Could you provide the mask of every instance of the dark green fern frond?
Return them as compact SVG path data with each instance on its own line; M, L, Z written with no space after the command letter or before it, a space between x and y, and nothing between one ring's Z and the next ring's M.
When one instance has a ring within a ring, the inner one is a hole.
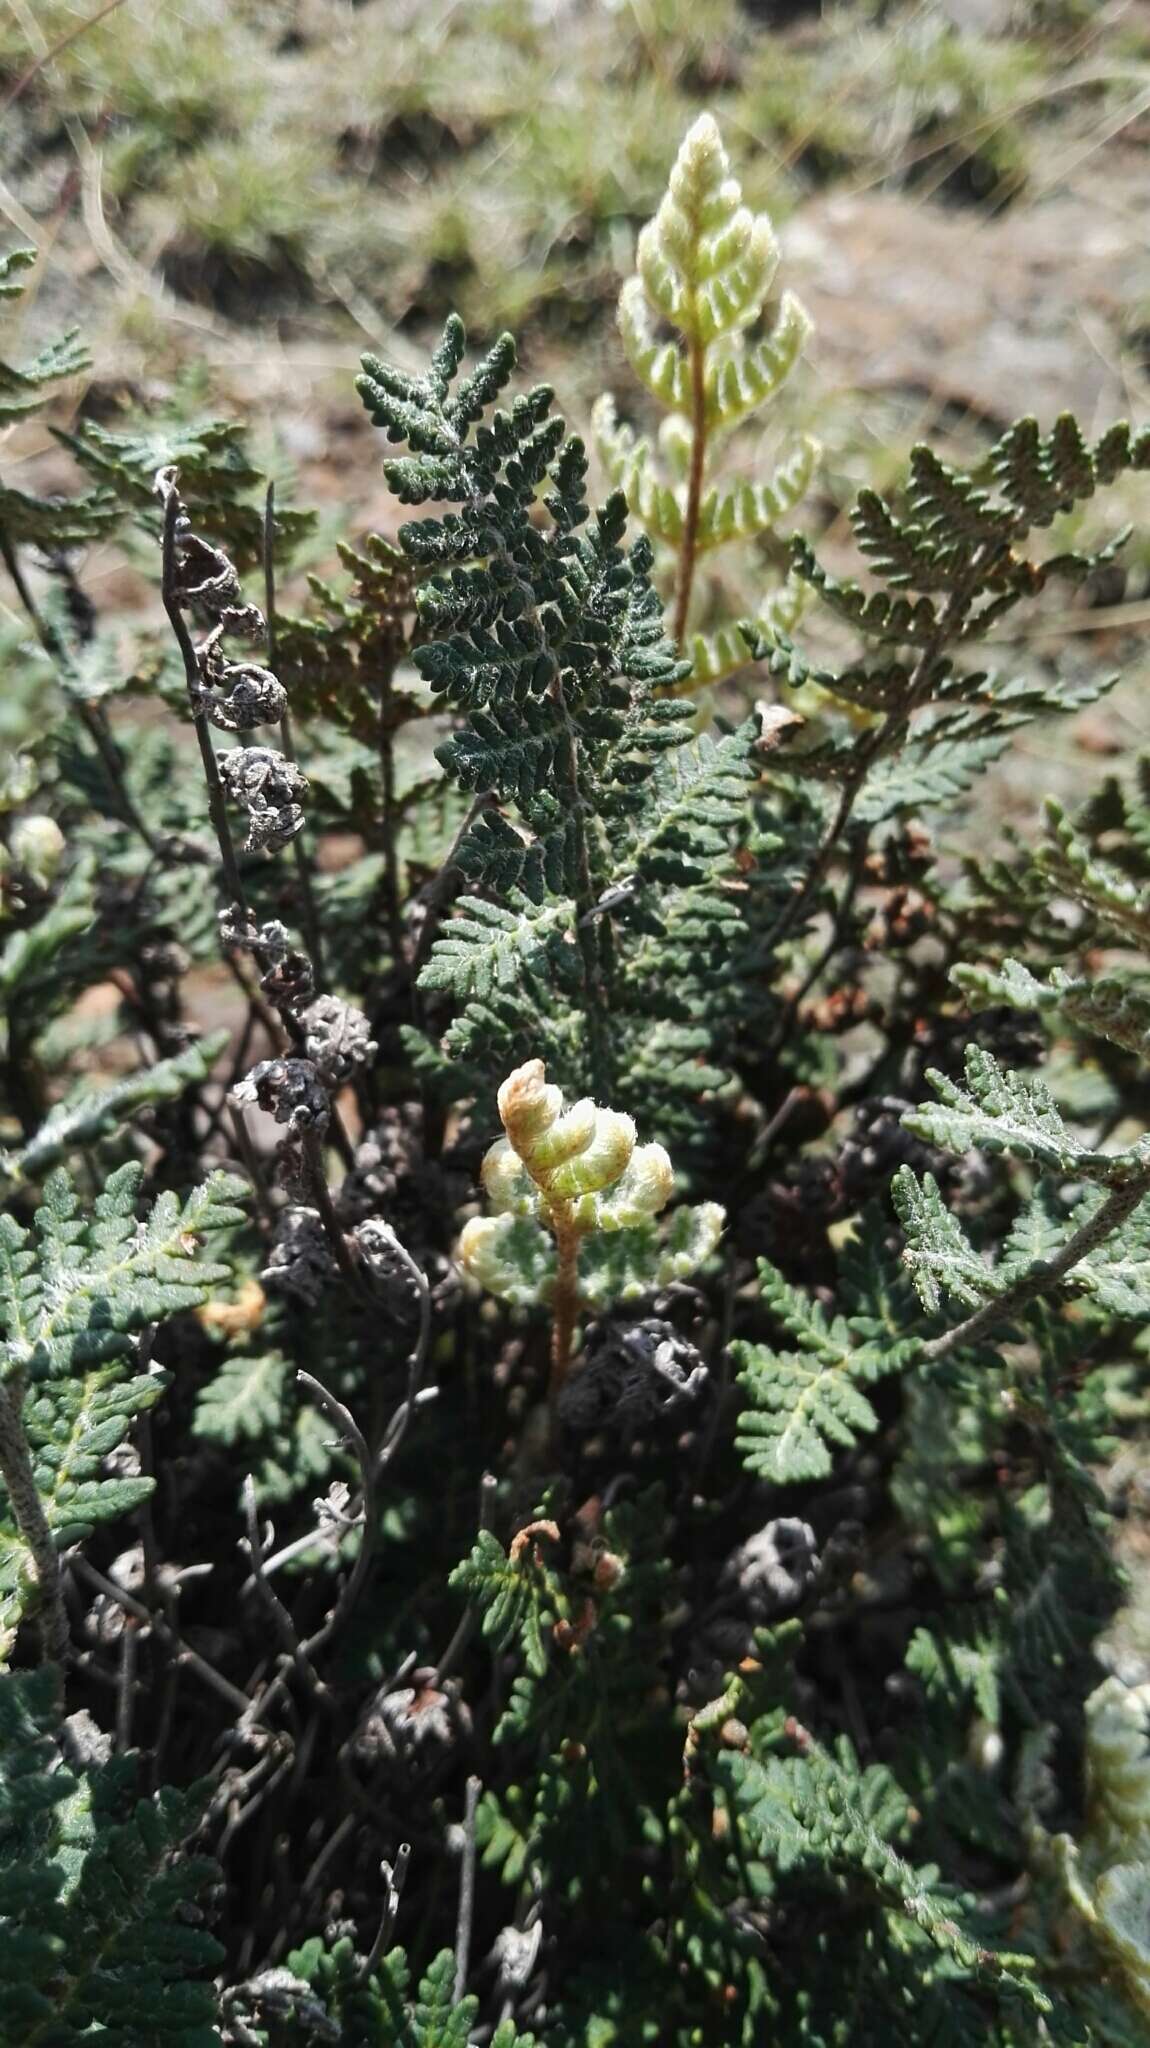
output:
M143 2040L175 2048L207 2048L216 2038L216 2000L208 1975L223 1952L196 1921L196 1902L215 1874L211 1862L187 1856L180 1847L199 1819L200 1803L171 1789L132 1805L130 1765L110 1761L110 1744L100 1740L83 1762L62 1726L54 1672L0 1674L0 2004L6 2036L31 2048L37 2043L65 2048L96 2038L111 2048L139 2048Z
M543 1557L533 1526L516 1536L509 1555L491 1531L481 1531L469 1558L460 1563L450 1577L450 1584L476 1601L483 1617L483 1631L500 1649L515 1644L529 1673L539 1678L548 1666L544 1632L557 1617L560 1597L558 1586ZM554 1537L554 1524L541 1524L538 1533Z
M1068 710L1078 701L1074 685L1062 679L1003 678L963 663L964 651L1055 578L1078 583L1114 557L1122 536L1091 553L1029 550L1030 535L1080 504L1122 470L1150 467L1150 436L1119 426L1090 448L1073 420L1065 417L1044 437L1033 422L1017 422L983 465L965 471L948 464L925 445L912 450L902 488L885 495L864 488L850 513L858 550L873 575L868 584L832 571L802 535L791 542L794 573L864 642L862 653L833 669L811 663L794 644L790 627L779 633L753 621L742 627L749 651L793 687L815 685L834 714L783 751L779 766L788 777L823 784L824 838L813 867L779 922L783 936L818 907L825 876L841 857L846 829L870 832L892 819L942 811L977 782L1023 721ZM1094 675L1086 689L1088 701L1113 685L1114 676ZM1079 894L1094 885L1081 873Z
M100 487L103 497L128 513L149 535L159 535L162 514L155 493L156 472L169 467L177 469L181 486L205 534L224 547L241 573L261 561L264 532L263 506L255 497L263 478L246 451L246 427L239 421L215 420L196 426L165 424L121 434L86 418L70 432L58 431L56 437ZM312 530L315 515L282 508L275 513L275 538L289 548Z
M1036 2015L1048 2009L1049 2001L1034 1980L1032 1958L996 1951L979 1936L970 1904L940 1886L937 1870L910 1865L896 1842L908 1823L907 1802L889 1773L878 1765L862 1770L845 1740L837 1758L812 1746L804 1757L761 1761L739 1754L723 1759L723 1775L760 1851L783 1875L806 1870L816 1881L857 1885L870 1897L896 1948L907 1942L942 1959L952 1990L959 1984L999 1990L1009 1999L1021 1997ZM920 1954L917 1969L925 1986L931 1982L932 1965Z
M449 1949L436 1956L415 1986L403 1949L393 1949L367 1977L353 1943L344 1936L327 1945L316 1938L286 1956L285 1983L258 1979L232 1996L235 2017L267 2031L250 2037L267 2041L270 2048L305 2048L321 2041L338 2042L342 2048L469 2048L479 2010L479 2000L473 1995L455 1999L455 1960ZM511 2019L499 2023L491 2035L491 2048L536 2048L536 2037L520 2032Z
M453 996L458 1010L447 1043L482 1063L487 1043L518 1036L518 1017L506 1008L524 976L551 986L554 1002L531 999L538 1034L531 1048L571 1072L573 1055L599 1093L641 1059L647 1036L691 1007L685 990L730 939L739 904L725 889L753 775L757 725L691 746L691 708L658 695L686 672L665 637L648 542L624 547L625 502L618 492L592 517L585 502L585 452L552 411L551 393L543 386L490 411L514 364L510 344L499 343L464 385L455 386L464 341L453 322L425 378L413 378L368 358L360 387L374 419L415 452L384 464L390 485L409 504L435 500L460 508L404 526L400 541L420 578L414 599L421 629L412 656L424 678L459 713L459 724L436 752L447 773L478 797L493 797L457 846L458 866L487 893L465 898L437 941L421 985ZM583 1054L565 1024L551 1033L552 1013L577 1025ZM714 1058L701 1062L702 1069L726 1077Z

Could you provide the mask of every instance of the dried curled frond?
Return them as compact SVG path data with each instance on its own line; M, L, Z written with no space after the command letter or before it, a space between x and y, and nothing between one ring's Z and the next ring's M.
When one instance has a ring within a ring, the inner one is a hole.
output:
M201 655L201 672L204 679L198 694L200 703L210 723L224 731L247 731L263 725L277 723L282 717L287 705L287 693L271 671L253 663L229 663L219 659L217 649Z
M316 1305L324 1288L335 1275L336 1265L318 1213L311 1207L300 1205L287 1208L280 1217L276 1237L267 1265L259 1276L267 1292L290 1295L312 1307Z
M248 813L249 824L245 850L278 850L290 842L304 826L304 813L297 799L308 791L308 782L295 763L274 749L263 747L237 748L219 757L220 779L229 797Z
M765 1621L797 1605L817 1574L819 1560L815 1533L808 1523L794 1516L773 1519L727 1557L721 1583L737 1590L742 1603L755 1621Z
M277 919L258 923L234 906L219 913L220 942L225 949L242 949L251 953L259 970L261 990L280 1007L293 1008L306 1001L313 993L314 980L310 960L294 943L288 929Z
M323 1131L330 1117L330 1102L328 1090L317 1066L309 1059L285 1057L261 1061L231 1090L231 1101L238 1106L254 1105L269 1113L294 1136L310 1130Z
M710 1376L697 1348L665 1321L654 1317L635 1323L606 1322L592 1326L587 1333L580 1370L565 1383L558 1401L559 1422L582 1436L606 1429L626 1437L636 1428L648 1427L666 1416L678 1417L701 1400Z
M247 640L261 640L266 630L262 611L244 599L237 570L224 550L196 535L188 512L181 502L176 516L175 537L177 576L174 594L182 609L198 612L212 621L223 633ZM171 470L160 470L156 478L156 492L163 498L176 489L176 474Z
M317 997L302 1014L300 1020L304 1029L307 1057L313 1061L329 1086L340 1086L372 1060L377 1050L367 1017L355 1006L333 995L325 994Z
M457 1681L446 1680L441 1684L433 1667L417 1667L408 1684L381 1689L370 1704L353 1735L351 1745L358 1758L369 1763L381 1754L392 1754L397 1746L403 1752L452 1747L460 1736L470 1732L471 1717Z

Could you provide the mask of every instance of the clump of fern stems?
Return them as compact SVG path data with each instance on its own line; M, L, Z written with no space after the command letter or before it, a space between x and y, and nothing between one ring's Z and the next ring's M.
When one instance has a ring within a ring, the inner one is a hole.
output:
M0 1182L0 2006L27 2040L244 2044L490 2039L496 2048L903 2039L1135 2041L1147 2003L1147 1674L1116 1656L1126 1585L1115 1530L1146 1441L1136 1364L1150 1312L1148 773L1133 763L1001 848L937 853L990 764L1025 729L1103 695L1109 675L996 674L982 642L1050 585L1089 586L1119 543L1085 544L1079 511L1150 468L1148 433L1019 420L967 470L920 446L898 482L853 504L857 578L800 533L786 544L786 595L712 631L694 608L707 549L741 537L783 561L776 520L798 514L811 452L773 478L728 482L715 457L797 362L806 322L788 300L760 331L776 251L706 119L689 130L622 305L630 354L671 421L656 453L599 417L615 491L593 507L587 453L544 385L524 389L509 335L474 357L456 317L418 368L373 351L358 382L403 521L353 544L290 613L275 583L307 521L269 496L234 423L124 432L81 418L67 437L88 487L66 503L2 485L3 560L63 710L0 779ZM167 630L130 675L75 554L110 534L151 557ZM74 339L1 367L0 416L34 410L85 361ZM753 662L762 696L737 724L681 693ZM92 997L112 989L134 1063L108 1074ZM803 609L835 619L841 659L810 657ZM788 693L816 686L827 709L815 731L787 712ZM226 1028L203 1028L220 969L235 996Z

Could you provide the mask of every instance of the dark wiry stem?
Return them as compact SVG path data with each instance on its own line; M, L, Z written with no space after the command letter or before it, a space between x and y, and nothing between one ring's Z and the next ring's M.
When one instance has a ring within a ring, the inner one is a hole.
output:
M96 1570L79 1551L71 1562L76 1574L138 1621L146 1622L158 1640L177 1662L193 1671L235 1710L243 1713L250 1705L248 1697L186 1642L162 1615L152 1610L119 1585Z
M833 861L838 845L872 765L885 748L896 727L902 722L905 714L901 713L889 715L860 748L852 768L843 786L836 812L802 884L786 906L768 937L767 946L775 950L791 932L815 897Z
M340 1271L355 1293L362 1296L366 1290L365 1276L356 1265L336 1214L324 1167L322 1138L314 1127L304 1132L302 1142L308 1177L309 1191L318 1211L325 1234Z
M327 1700L327 1690L307 1655L289 1611L280 1600L265 1572L264 1549L254 1483L250 1474L245 1477L242 1494L247 1532L247 1547L252 1569L252 1578L264 1602L273 1625L299 1677L310 1695L325 1704Z
M300 1644L300 1653L309 1663L345 1623L358 1599L373 1556L377 1530L377 1515L373 1465L369 1447L351 1412L319 1381L301 1368L295 1378L312 1393L316 1401L340 1432L340 1440L350 1446L359 1467L363 1503L360 1546L353 1566L323 1624ZM289 1661L255 1699L246 1701L240 1724L245 1730L262 1722L286 1688L286 1669L292 1668ZM268 1578L275 1559L264 1561L264 1576Z
M787 1042L802 1004L844 942L846 927L860 883L867 841L864 832L854 835L850 870L841 900L833 916L831 931L825 946L808 969L797 989L788 999L779 1022L767 1048L768 1057L776 1055Z
M455 1946L454 1996L457 2003L462 1999L466 1986L470 1957L475 1896L476 1836L476 1816L481 1787L481 1781L473 1775L467 1780L459 1902Z
M115 1726L115 1748L121 1755L132 1747L132 1732L136 1692L140 1625L133 1618L126 1618L121 1635Z
M396 828L393 704L394 662L389 658L379 677L378 742L381 782L380 826L384 863L384 904L389 943L395 965L401 965L405 956L405 938L401 908Z
M331 1611L321 1626L302 1644L304 1654L310 1658L336 1634L353 1610L367 1574L375 1546L378 1518L376 1503L374 1463L367 1442L350 1411L320 1381L301 1369L295 1376L307 1388L339 1431L341 1438L353 1452L359 1468L363 1505L362 1534L354 1565Z
M162 574L162 600L183 660L191 716L200 751L207 787L210 818L220 852L222 869L229 899L248 920L247 904L236 857L218 765L201 699L199 662L178 598L178 568L176 552L176 527L181 507L174 474L167 476L164 491Z
M394 1247L416 1290L418 1301L418 1321L416 1338L409 1356L405 1397L389 1423L374 1458L377 1478L400 1450L414 1414L430 1347L432 1302L430 1286L423 1270L397 1238L393 1237Z
M357 1974L357 1982L365 1982L370 1978L391 1941L411 1853L411 1844L404 1842L399 1845L393 1866L384 1861L380 1866L385 1889L383 1906L377 1931L371 1947Z

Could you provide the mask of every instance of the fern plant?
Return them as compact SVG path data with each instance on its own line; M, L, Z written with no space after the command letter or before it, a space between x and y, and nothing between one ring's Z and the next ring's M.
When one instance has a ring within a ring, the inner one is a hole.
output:
M767 1311L793 1341L794 1349L778 1350L740 1340L733 1348L752 1405L740 1417L739 1447L750 1470L779 1485L822 1477L831 1470L834 1450L852 1446L877 1428L877 1416L864 1388L887 1375L909 1370L921 1361L921 1343L911 1331L904 1299L888 1272L870 1267L865 1249L877 1249L881 1260L880 1224L873 1214L869 1219L871 1246L854 1245L843 1259L838 1297L843 1306L833 1318L791 1285L766 1261L758 1262L759 1295Z
M1015 422L975 471L959 471L924 446L912 451L904 503L892 503L870 489L860 493L850 515L858 546L878 585L872 590L826 572L806 539L793 541L794 571L862 641L860 656L835 672L811 666L788 640L773 643L751 623L745 629L751 649L793 685L814 680L843 708L839 727L791 757L798 772L825 786L828 822L807 874L787 908L778 937L787 934L816 898L852 824L868 825L958 797L1002 749L1020 722L1077 707L1111 686L1115 678L1100 676L1080 689L961 667L963 650L1057 578L1079 584L1113 553L1113 543L1094 550L1027 554L1024 544L1127 469L1143 469L1150 460L1149 440L1121 423L1090 445L1068 415L1044 435L1030 418Z
M936 2015L941 2025L947 2002L970 1993L969 2021L977 2024L979 1990L986 1987L1025 2023L1049 2011L1049 2002L1032 1979L1033 1960L991 1950L964 1916L963 1903L940 1891L936 1870L911 1868L897 1845L908 1818L899 1786L880 1765L863 1771L845 1743L835 1757L808 1741L799 1757L733 1755L724 1761L733 1806L745 1816L760 1854L781 1871L812 1867L818 1883L840 1884L848 1897L855 1879L853 1910L859 1910L859 1892L886 1926L877 1939L891 1948L891 1976L897 1979L901 1956L917 1954L914 2025L926 2033Z
M981 643L1032 598L1105 567L1108 486L1147 467L1145 433L1020 422L963 469L919 448L904 479L856 501L857 583L799 539L786 596L700 652L703 545L740 533L773 565L810 458L728 486L724 452L797 355L805 323L790 303L764 341L774 241L741 202L711 123L686 140L623 310L635 364L675 419L657 458L610 429L621 486L593 513L583 450L543 388L520 390L508 337L473 362L453 317L423 370L367 357L359 390L384 438L384 480L413 517L338 547L268 491L240 426L164 416L74 420L64 439L87 482L51 512L65 536L91 518L153 571L166 631L101 615L80 549L9 515L10 569L30 626L11 671L45 713L0 778L0 1984L5 2026L28 2040L557 2048L836 2048L898 2041L1128 2048L1146 2029L1143 1665L1137 1600L1150 1257L1147 771L1120 761L1095 795L994 847L972 843L965 797L1023 727L1090 701L1109 676L989 672ZM780 699L731 724L678 692L745 659ZM304 537L316 570L288 613L276 594ZM835 622L820 662L798 643L818 602ZM666 627L658 550L679 562Z

